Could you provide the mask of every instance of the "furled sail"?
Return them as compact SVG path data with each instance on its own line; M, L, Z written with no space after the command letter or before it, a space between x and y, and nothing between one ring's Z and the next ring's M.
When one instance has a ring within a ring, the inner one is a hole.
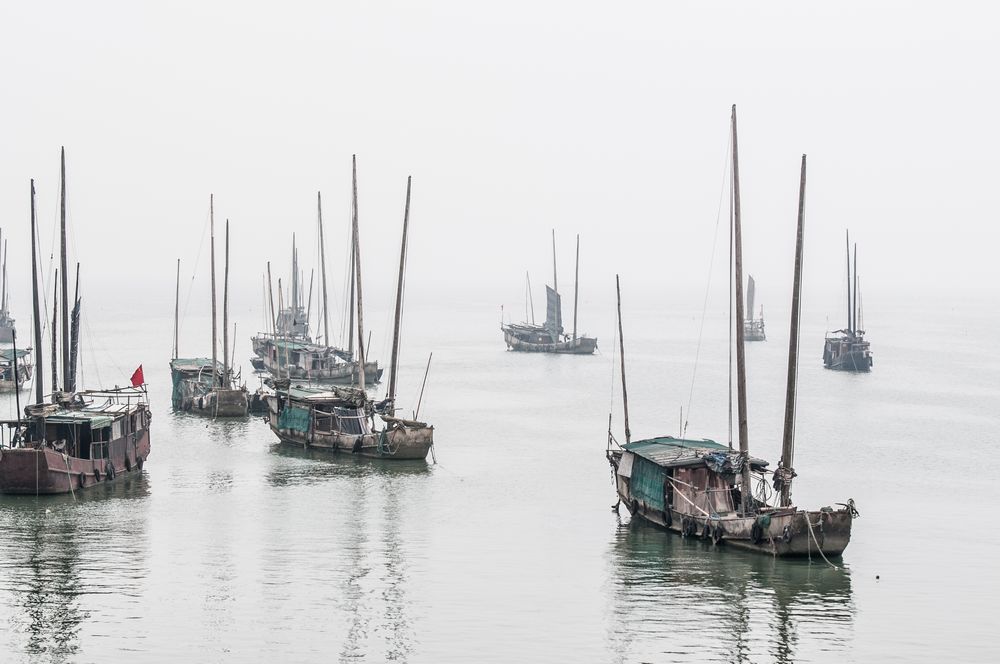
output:
M562 334L563 328L561 314L561 297L557 291L546 285L547 302L546 319L544 326L554 337Z
M747 305L747 319L753 319L755 292L755 282L752 275L748 275Z

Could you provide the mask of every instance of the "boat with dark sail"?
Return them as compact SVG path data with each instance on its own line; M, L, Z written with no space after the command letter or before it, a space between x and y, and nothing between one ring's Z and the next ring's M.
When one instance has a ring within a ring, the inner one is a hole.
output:
M107 390L77 390L76 369L78 356L80 299L76 297L73 308L74 325L70 325L67 275L65 158L63 153L61 163L60 225L61 229L61 269L56 273L57 296L61 278L61 326L52 325L53 349L57 349L57 327L61 327L62 351L60 357L53 351L53 389L48 402L45 398L42 370L34 374L34 403L27 405L21 418L18 395L18 419L0 422L6 429L5 446L0 447L0 494L49 494L68 493L105 483L141 470L150 452L150 413L141 365L132 376L132 386ZM40 314L38 279L38 257L34 184L31 180L32 281L34 345L40 359L43 321ZM57 368L62 365L61 384ZM58 296L53 306L58 310Z
M848 231L847 240L847 295L848 315L846 328L825 334L825 339L823 357L824 367L829 369L854 372L870 372L873 366L873 359L869 343L865 337L859 280L857 270L857 244L854 245L854 267L852 276L849 235Z
M213 417L245 417L248 413L250 399L246 386L239 384L239 376L234 373L229 352L228 319L229 223L226 221L224 279L223 290L223 357L220 363L217 357L217 317L214 222L214 196L210 196L210 252L212 324L212 358L179 358L179 297L180 259L177 263L177 283L175 299L174 346L170 365L172 381L172 403L173 409Z
M366 393L365 375L360 373L358 387L319 386L297 385L287 379L275 380L275 394L268 397L269 411L268 419L271 429L283 444L307 449L354 454L364 457L398 460L418 460L426 458L433 445L433 426L419 420L419 403L411 419L396 417L396 391L399 363L400 327L409 217L411 181L408 177L394 320L393 341L388 391L384 401L376 402ZM365 356L359 235L356 205L352 211L352 239L354 262L352 295L356 296L357 318L356 338L359 362L364 362ZM355 167L354 183L355 201L357 188ZM376 423L376 416L382 420L381 426Z
M766 341L766 336L763 309L763 305L761 305L759 318L753 318L755 298L755 282L752 275L748 275L747 300L747 305L746 310L749 317L743 322L744 328L744 337L745 341Z
M0 343L12 343L15 326L15 322L9 310L9 301L10 301L8 276L7 269L7 240L2 237L2 231L0 231L0 250L2 250L2 265L0 265L0 305Z
M553 287L546 285L546 320L541 326L534 322L533 306L531 309L531 322L515 323L500 323L507 349L513 351L572 354L593 354L597 347L597 339L577 333L577 320L579 261L579 235L576 239L576 276L574 292L573 326L571 334L565 334L562 321L561 297L558 291L558 281L556 265L555 234L553 229ZM530 278L528 288L528 296L530 299Z
M738 428L739 449L712 441L661 436L632 442L629 424L621 314L621 294L618 286L618 315L625 430L625 445L618 444L609 426L606 456L611 465L619 503L624 502L631 515L689 537L700 537L716 544L780 556L840 556L850 541L852 521L858 515L853 501L815 510L803 510L792 503L793 464L803 236L806 159L803 154L801 168L782 456L770 479L778 500L769 501L768 462L750 455L747 420L747 397L743 325L736 325ZM735 105L732 113L733 235L736 321L744 321L742 282L742 245L736 117Z
M279 309L274 314L273 297L269 294L272 330L255 335L251 340L254 356L253 365L256 370L269 373L274 377L308 382L357 385L360 381L360 367L364 366L365 384L372 385L380 381L383 371L376 361L358 362L351 344L347 350L330 345L330 331L321 196L317 193L318 228L321 268L322 340L310 338L310 313L312 297L312 282L311 278L308 298L309 308L303 305L297 252L293 237L291 296L288 306L284 306L279 278ZM352 280L354 271L354 254L352 249L351 260Z

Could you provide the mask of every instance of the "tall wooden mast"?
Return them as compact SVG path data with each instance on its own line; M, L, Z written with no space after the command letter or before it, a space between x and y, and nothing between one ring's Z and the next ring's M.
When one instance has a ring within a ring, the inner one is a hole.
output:
M847 274L847 301L848 317L847 328L849 332L853 333L854 329L853 310L851 292L851 269L850 252L849 231L846 231L846 242Z
M355 307L356 293L355 266L356 262L356 253L353 241L353 227L352 234L350 255L349 284L349 300L348 345L348 356L353 362L354 356L354 348Z
M223 387L229 389L229 348L228 325L228 287L229 265L229 221L227 218L225 229L225 251L224 274L223 315L223 375L221 381Z
M854 258L853 281L854 294L853 297L853 330L855 333L860 330L859 317L860 306L858 300L858 281L857 258L857 246L855 242L854 247Z
M797 372L798 367L797 358L799 339L799 329L801 309L801 278L803 254L805 190L806 184L806 155L802 155L800 185L793 281L786 394L785 411L781 463L784 474L781 485L780 506L791 505L790 492L793 473L792 468L794 449L794 441L796 406Z
M621 308L620 283L618 274L616 276L617 309L618 315L618 325L620 348L621 371L624 417L626 444L630 443L630 433L627 398L627 388L625 370L623 333L622 323Z
M739 450L744 459L742 475L743 483L741 491L744 514L752 503L748 435L748 423L746 385L746 375L743 320L745 320L742 266L741 201L740 197L736 108L735 103L732 107L732 134L734 229L734 271L736 316L737 386L738 427Z
M557 272L556 259L556 251L555 234L553 228L552 233L553 259L553 290L558 292Z
M66 210L66 180L65 151L63 146L61 150L60 191L60 231L61 239L60 250L62 313L61 319L62 351L64 390L70 391L69 380L70 349L68 289Z
M211 342L212 354L212 363L213 387L218 386L217 353L217 314L216 291L215 257L214 244L214 193L210 197L210 232L211 272L211 294L212 316L212 338Z
M329 320L328 311L327 280L325 260L325 245L322 216L321 193L317 191L318 229L319 233L320 255L323 305L323 322L324 346L330 346L329 335Z
M404 214L404 219L402 236L394 318L394 324L388 396L389 414L395 415L395 401L397 382L399 348L404 276L407 245L408 224L411 193L411 182L412 178L408 175Z
M577 336L577 317L578 295L579 269L579 235L576 236L576 257L575 272L574 293L573 328L572 338L575 340Z
M31 235L32 257L32 286L34 337L34 346L36 350L35 362L36 366L35 377L35 403L40 405L44 401L44 385L42 365L42 332L43 322L40 315L36 238L37 234L36 227L35 187L33 178L30 185L31 197ZM19 419L22 414L18 413Z
M365 362L366 358L363 319L362 286L358 214L357 176L356 171L356 155L352 155L352 228L353 242L355 287L357 302L358 383L363 392L365 388Z
M179 352L179 288L180 266L180 260L178 257L177 262L176 276L175 297L175 308L174 331L173 357L174 359L178 358Z
M53 311L51 331L51 369L53 390L53 394L59 391L58 368L58 336L57 332L58 326L58 298L59 276L59 269L56 267L55 278L53 285ZM53 402L56 400L53 395Z

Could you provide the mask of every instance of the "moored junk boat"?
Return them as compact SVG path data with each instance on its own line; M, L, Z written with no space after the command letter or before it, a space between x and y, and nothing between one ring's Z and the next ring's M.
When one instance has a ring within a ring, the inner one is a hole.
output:
M322 338L317 334L315 341L310 335L310 327L312 292L312 277L307 298L308 306L302 306L298 256L293 238L291 300L288 306L280 304L281 292L279 278L279 306L276 314L268 282L268 299L271 313L270 330L252 337L252 346L255 357L252 361L255 370L269 373L275 378L288 378L312 382L356 385L360 383L360 371L363 366L365 384L372 385L381 380L383 372L376 361L359 362L356 358L352 342L346 350L330 345L330 332L321 196L318 192L317 201L318 242L321 265L319 302L322 306ZM355 255L352 248L350 269L353 282ZM352 301L349 307L353 318L353 283L350 287ZM353 329L353 319L347 328Z
M2 348L0 352L0 392L10 392L21 389L26 381L31 379L33 368L31 361L31 349Z
M229 224L227 219L226 225L223 311L223 360L219 362L216 354L217 314L214 238L214 196L210 196L211 303L212 309L212 358L179 358L179 290L180 260L177 264L177 285L176 289L173 356L170 363L172 382L172 403L173 409L216 417L247 417L249 406L249 396L245 385L238 385L239 376L234 374L230 361L228 335Z
M423 460L433 448L433 426L419 420L419 402L412 419L396 417L396 390L399 363L400 329L410 203L410 181L408 177L394 320L394 326L389 385L386 398L379 402L373 401L366 392L364 374L360 374L358 387L327 387L292 385L288 380L275 380L275 394L268 396L268 421L272 430L283 444L324 451L349 453L365 457L398 460ZM352 251L355 255L353 277L352 296L356 296L357 314L357 344L359 361L364 363L365 355L359 236L356 205L353 209ZM376 416L381 418L383 424L380 429L374 420Z
M766 336L763 312L763 305L761 305L759 318L753 318L755 294L755 282L752 275L748 275L747 310L750 317L743 321L744 329L744 337L746 341L766 341Z
M507 349L514 351L574 354L593 354L597 347L597 339L577 334L578 277L579 273L579 235L576 244L576 275L574 293L573 325L572 334L565 334L562 322L561 297L558 291L558 283L556 266L555 237L553 229L553 287L546 286L546 320L542 325L535 324L533 302L530 308L531 322L515 323L500 323ZM527 298L531 300L530 285L530 278L527 280Z
M824 367L829 369L856 372L868 372L872 369L873 361L869 342L864 339L863 316L857 267L857 245L854 246L854 261L853 280L851 267L849 233L847 239L847 297L848 311L847 328L826 334L823 357ZM853 282L853 299L852 296L852 280Z
M0 232L0 251L2 251L2 265L0 265L0 280L2 280L2 284L0 284L0 343L12 343L15 327L15 321L11 315L9 309L9 282L7 276L7 241L2 238L2 232Z
M666 436L632 442L629 426L621 316L620 288L618 298L618 315L626 444L618 445L609 429L606 456L612 467L617 494L632 515L689 537L700 537L719 544L781 556L840 556L850 541L852 521L857 515L853 501L817 510L802 510L791 503L791 485L796 474L793 468L795 405L799 329L806 159L802 156L782 458L771 478L778 500L773 504L767 501L767 462L750 456L748 438L745 359L742 324L736 327L739 450L707 440L691 440ZM736 287L736 321L743 321L742 262L736 114L733 106L733 206L734 276Z
M50 403L46 403L42 371L34 376L34 403L25 408L25 417L1 423L8 429L8 446L0 450L0 494L48 494L67 493L110 481L141 469L150 452L149 429L151 418L141 365L132 376L132 387L103 390L76 390L76 373L78 334L69 335L68 290L66 274L65 161L63 154L61 169L61 222L62 352L62 389L54 385ZM34 344L41 365L41 336L42 324L39 303L34 180L31 186L32 274ZM74 319L78 319L80 301L77 296L73 310ZM59 357L53 363L53 375L58 376ZM57 331L53 324L53 348L56 349Z

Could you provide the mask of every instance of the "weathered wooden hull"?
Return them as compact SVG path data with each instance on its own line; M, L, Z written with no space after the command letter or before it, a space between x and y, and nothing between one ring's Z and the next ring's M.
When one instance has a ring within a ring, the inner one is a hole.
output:
M28 494L32 495L69 493L114 480L123 476L127 473L140 471L150 452L149 429L144 429L134 434L130 434L110 442L108 459L85 459L68 456L50 448L17 448L0 450L0 494Z
M747 332L744 336L744 341L766 341L766 334L761 332Z
M269 417L270 427L282 444L304 449L334 453L352 454L363 457L399 460L421 460L426 458L433 443L433 426L418 427L403 426L390 428L385 431L359 435L336 432L323 433L311 432L304 433L296 430L278 428L278 415L272 412Z
M505 342L509 350L521 352L529 352L575 354L593 354L597 347L597 339L584 337L553 343L538 343L525 341L509 331L504 330Z
M870 372L873 364L871 356L863 351L854 351L834 357L827 356L824 363L826 368L833 370L856 372Z
M201 397L186 397L179 399L174 399L173 405L175 409L181 410L195 414L213 417L247 417L249 408L249 397L247 391L241 387L236 389L216 389Z
M849 543L853 518L850 509L808 511L791 508L772 509L761 515L744 517L735 515L710 516L683 512L671 507L664 511L646 506L643 502L633 499L626 479L616 474L617 493L631 515L687 537L696 537L710 540L715 543L776 556L788 557L817 555L821 552L826 557L840 556Z
M360 383L358 366L357 362L340 364L328 369L307 371L293 366L290 373L292 379L321 383L342 384L347 385ZM383 373L383 369L379 368L377 362L365 362L365 382L370 385L379 382Z

